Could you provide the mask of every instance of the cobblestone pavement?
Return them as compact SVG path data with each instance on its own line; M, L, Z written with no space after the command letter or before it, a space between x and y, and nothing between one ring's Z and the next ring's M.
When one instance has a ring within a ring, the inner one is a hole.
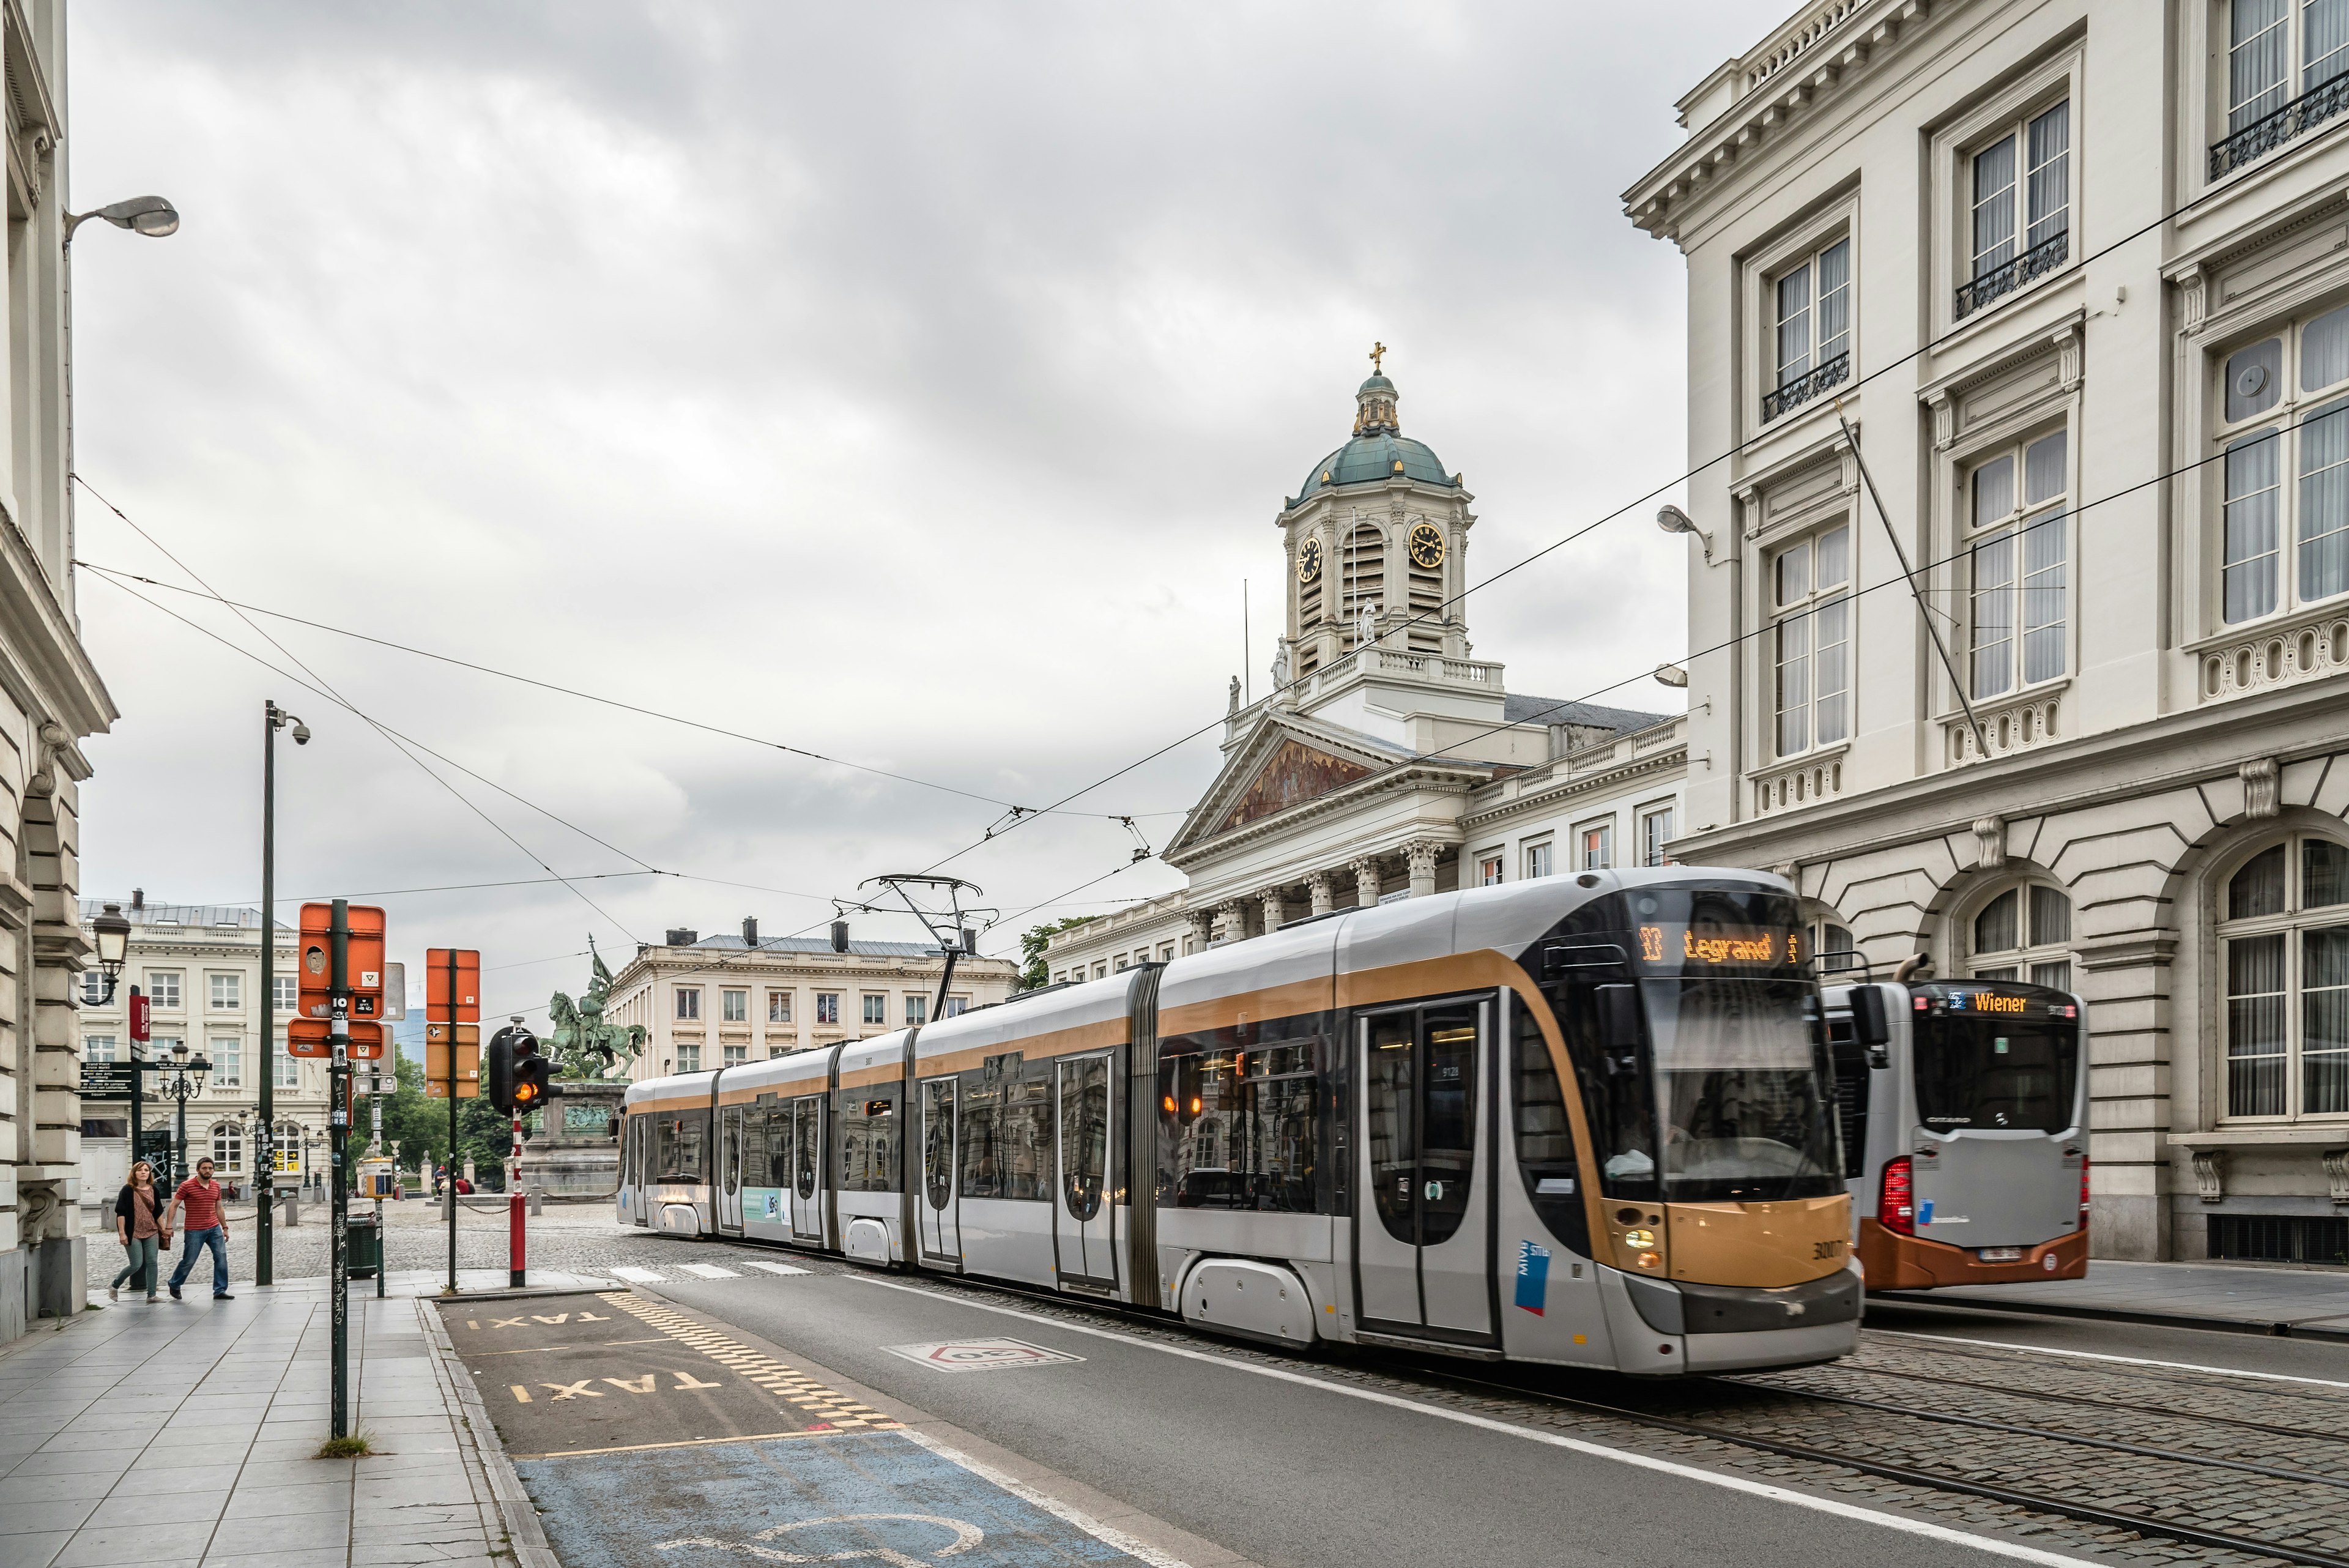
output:
M1740 1434L1812 1449L2349 1560L2349 1389L2068 1360L2021 1351L1977 1349L1869 1331L1857 1355L1824 1366L1778 1374L1665 1383L1522 1368L1451 1367L1384 1355L1340 1355L1309 1365L1312 1375L1375 1386L1505 1419L1921 1512L1957 1526L2023 1535L2053 1550L2085 1550L2127 1562L2252 1564L2282 1561L2149 1536L1741 1447L1724 1439ZM669 1239L617 1224L606 1205L552 1205L529 1222L533 1267L680 1283L705 1271L779 1262L830 1272L846 1264L762 1247ZM386 1205L391 1267L435 1268L446 1260L445 1223L436 1204ZM496 1199L460 1211L460 1266L502 1268L507 1257L506 1210ZM326 1231L320 1211L307 1209L303 1227L276 1232L280 1279L325 1272ZM1556 1402L1579 1399L1714 1428L1723 1438L1667 1432ZM1019 1310L1100 1324L1101 1309L1019 1296ZM1170 1343L1199 1345L1200 1337L1174 1325L1119 1317L1122 1331ZM1296 1366L1293 1355L1210 1340L1222 1355ZM239 1279L250 1275L249 1223L235 1230L231 1255ZM938 1280L934 1288L1006 1297L983 1286ZM1971 1425L1920 1418L1922 1413L1959 1417Z

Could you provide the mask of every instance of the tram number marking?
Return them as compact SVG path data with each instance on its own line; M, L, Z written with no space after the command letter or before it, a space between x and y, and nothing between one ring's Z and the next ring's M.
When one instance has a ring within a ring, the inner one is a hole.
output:
M1847 1241L1839 1238L1832 1240L1815 1241L1813 1245L1813 1257L1815 1261L1829 1260L1844 1255L1848 1246Z
M1663 956L1663 935L1661 928L1653 926L1640 926L1639 930L1643 958L1650 962L1660 961Z

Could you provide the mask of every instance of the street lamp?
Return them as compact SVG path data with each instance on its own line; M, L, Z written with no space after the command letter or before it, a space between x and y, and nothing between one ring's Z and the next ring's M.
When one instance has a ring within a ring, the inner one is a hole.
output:
M272 1195L274 1190L274 1104L276 1051L274 1026L275 985L274 981L274 740L277 732L289 726L296 746L306 746L312 735L306 724L269 700L264 704L264 838L262 848L262 1017L261 1045L264 1064L258 1091L259 1136L255 1153ZM257 1212L255 1227L255 1281L262 1285L274 1283L273 1215L265 1198Z
M184 1040L174 1041L169 1060L146 1064L148 1070L171 1075L170 1080L160 1087L160 1093L177 1101L174 1185L179 1175L190 1168L187 1158L186 1108L189 1098L202 1092L212 1064L203 1055L191 1055Z
M108 903L92 922L99 967L105 980L105 991L100 1005L109 1004L114 999L119 981L126 964L128 943L131 929L130 921L121 914L119 904Z
M177 232L181 216L169 200L155 194L127 199L80 214L68 214L65 221L64 244L69 245L79 224L95 217L148 237L166 237Z

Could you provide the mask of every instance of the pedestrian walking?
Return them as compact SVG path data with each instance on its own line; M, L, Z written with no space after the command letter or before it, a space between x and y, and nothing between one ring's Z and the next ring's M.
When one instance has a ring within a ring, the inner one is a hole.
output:
M214 1161L208 1157L198 1161L195 1174L175 1189L163 1225L163 1246L169 1248L172 1220L185 1209L185 1250L168 1283L172 1299L181 1299L181 1286L193 1267L200 1249L209 1249L212 1254L213 1275L212 1291L214 1300L231 1300L225 1232L221 1209L222 1190L213 1178Z
M115 1208L119 1238L126 1252L127 1263L109 1284L109 1301L119 1300L119 1288L127 1280L142 1286L147 1301L156 1300L159 1280L159 1242L163 1233L164 1206L162 1196L155 1186L153 1169L147 1160L134 1162L127 1183L119 1192Z

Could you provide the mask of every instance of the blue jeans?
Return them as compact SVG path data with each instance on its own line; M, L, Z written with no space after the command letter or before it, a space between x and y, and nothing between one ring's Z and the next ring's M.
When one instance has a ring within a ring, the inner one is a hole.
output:
M151 1236L144 1239L131 1239L125 1243L126 1267L113 1278L112 1288L118 1289L128 1280L150 1296L156 1294L156 1282L159 1265L157 1238Z
M213 1272L212 1293L215 1296L228 1293L229 1277L224 1227L215 1226L201 1230L190 1230L184 1232L182 1241L184 1251L171 1278L171 1290L178 1291L192 1270L201 1249L209 1248L212 1254Z

